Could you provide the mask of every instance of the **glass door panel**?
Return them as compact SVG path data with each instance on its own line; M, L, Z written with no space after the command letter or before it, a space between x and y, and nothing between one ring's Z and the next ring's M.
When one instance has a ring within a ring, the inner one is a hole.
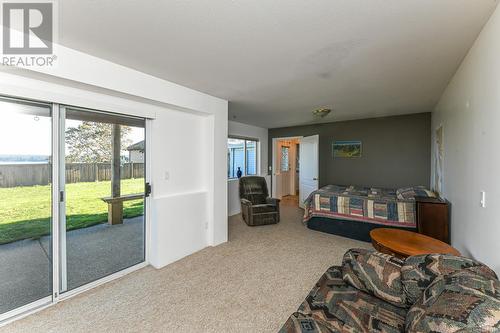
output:
M65 193L65 213L61 220L63 221L60 240L61 256L61 292L68 291L145 261L145 222L144 218L145 160L145 120L100 112L63 107L62 112L65 116L64 135L65 174L63 178Z
M2 118L0 122L0 315L7 312L52 295L52 239L51 235L52 203L52 114L50 105L0 98L0 112Z

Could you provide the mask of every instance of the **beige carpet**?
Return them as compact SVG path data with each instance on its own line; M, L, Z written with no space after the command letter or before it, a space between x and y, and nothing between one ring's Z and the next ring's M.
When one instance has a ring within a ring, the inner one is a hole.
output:
M229 242L216 247L205 249L160 270L148 267L54 306L2 328L1 332L150 332L276 332L288 317L297 307L320 276L329 266L340 263L345 250L352 247L371 247L369 244L309 230L301 222L302 210L290 205L282 207L282 221L278 225L255 227L246 226L239 215L229 218Z

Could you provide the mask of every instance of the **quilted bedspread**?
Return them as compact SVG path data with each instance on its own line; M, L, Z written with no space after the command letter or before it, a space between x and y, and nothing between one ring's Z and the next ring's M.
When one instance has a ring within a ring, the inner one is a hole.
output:
M412 228L416 228L415 207L415 201L409 200L406 201L398 200L396 196L396 190L390 189L349 186L331 185L327 185L312 193L305 202L305 210L304 223L313 217L324 217L338 219L359 221L383 225Z

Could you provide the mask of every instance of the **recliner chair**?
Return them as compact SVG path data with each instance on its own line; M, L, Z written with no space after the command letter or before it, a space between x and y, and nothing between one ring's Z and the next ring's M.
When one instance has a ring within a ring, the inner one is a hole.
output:
M278 223L280 219L280 214L279 199L270 198L265 178L256 176L246 176L239 179L239 191L242 216L247 225L254 226L272 224Z

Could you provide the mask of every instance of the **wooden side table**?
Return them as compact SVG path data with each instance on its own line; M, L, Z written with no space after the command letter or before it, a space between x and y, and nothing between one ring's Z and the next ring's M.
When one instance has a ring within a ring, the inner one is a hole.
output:
M416 207L417 229L419 233L423 234L450 244L450 226L449 211L450 205L446 200L439 198L415 197Z
M439 240L417 233L399 229L381 228L371 230L370 234L374 248L380 252L396 256L401 258L405 258L409 256L437 253L442 254L449 254L457 256L461 255L459 251L447 244Z

